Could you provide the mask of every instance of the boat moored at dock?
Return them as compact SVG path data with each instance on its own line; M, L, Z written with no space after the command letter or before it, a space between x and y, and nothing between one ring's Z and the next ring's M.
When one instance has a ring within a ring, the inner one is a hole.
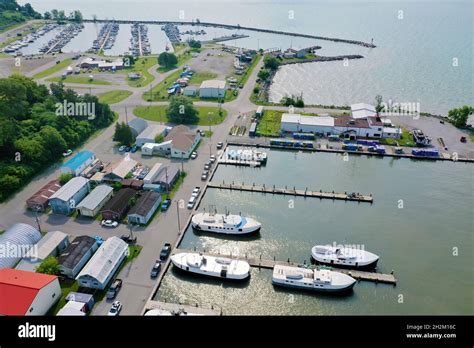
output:
M312 257L316 262L337 267L360 269L371 269L375 268L379 259L379 256L359 248L340 247L324 245L316 245L311 250Z
M342 292L351 290L357 281L350 276L342 273L333 271L326 269L313 269L282 265L275 265L273 271L272 282L274 285L307 290L326 292Z
M217 278L235 280L244 280L250 276L250 266L246 261L214 256L204 255L201 253L187 253L185 252L176 254L171 257L171 260L174 266L184 271Z
M253 233L259 231L262 224L252 218L229 214L221 214L212 212L210 213L199 213L193 216L191 222L192 227L197 230L200 231L228 234L232 234L236 235Z

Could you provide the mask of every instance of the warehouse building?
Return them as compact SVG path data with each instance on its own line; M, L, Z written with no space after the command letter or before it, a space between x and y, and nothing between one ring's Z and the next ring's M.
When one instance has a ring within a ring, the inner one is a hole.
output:
M362 103L358 103L356 104L352 104L351 106L352 118L357 119L365 118L369 117L376 116L376 111L374 106L370 104Z
M3 251L3 255L0 256L0 269L7 268L14 268L16 264L20 261L23 256L27 255L28 251L41 239L41 233L33 227L27 224L21 223L16 223L0 235L0 251Z
M46 210L48 206L50 197L61 188L60 182L56 179L51 181L44 186L28 199L26 202L28 208L34 211L42 212Z
M48 257L51 256L57 257L61 252L63 252L70 243L68 237L68 235L60 231L52 231L46 233L46 235L42 238L30 249L22 260L18 264L15 268L22 270L35 272L37 267Z
M7 268L5 269L0 269L0 315L19 316L33 315L38 316L46 315L50 309L61 297L61 290L57 275L56 276Z
M147 121L141 118L135 118L128 122L128 124L132 130L132 134L136 137L148 127L148 125Z
M223 80L207 80L202 82L199 89L199 93L201 98L221 98L225 97L226 89L226 82Z
M122 188L116 193L110 201L106 203L106 204L100 212L102 214L102 218L108 220L120 221L125 215L130 205L131 198L135 196L136 191L131 188Z
M199 133L195 132L191 132L189 128L183 125L179 125L174 127L169 134L165 137L165 142L170 142L169 153L172 158L189 158L191 154L194 150L198 144L201 138Z
M78 275L76 279L81 287L85 287L102 290L105 288L126 258L129 252L128 245L124 241L117 237L114 236L109 238L102 244L94 255Z
M284 132L298 132L320 134L329 135L333 132L334 128L334 118L329 116L303 116L299 114L288 114L286 113L282 115L281 122L281 130Z
M153 165L153 166L145 177L143 181L146 184L154 183L155 180L164 168L163 164L158 162Z
M129 223L140 224L147 224L160 205L161 201L161 196L159 193L152 191L147 191L142 194L135 204L130 210L128 215L128 219Z
M50 197L50 204L53 212L59 214L69 215L74 211L76 207L89 192L90 189L89 180L85 178L81 177L74 177L69 181Z
M85 150L80 152L61 166L60 170L62 174L63 173L70 174L77 176L88 166L93 162L96 158L93 152Z
M98 244L95 238L87 236L77 236L71 243L60 255L58 259L58 262L60 266L60 273L64 276L74 279L87 262L92 256L98 248Z
M99 185L91 191L91 193L84 198L77 206L78 215L79 214L83 216L94 217L99 213L100 209L104 206L106 202L110 200L113 194L113 190L112 187L105 185Z
M140 147L142 146L146 143L151 143L155 142L155 138L158 136L166 136L169 127L162 125L150 125L142 131L136 138L135 144Z

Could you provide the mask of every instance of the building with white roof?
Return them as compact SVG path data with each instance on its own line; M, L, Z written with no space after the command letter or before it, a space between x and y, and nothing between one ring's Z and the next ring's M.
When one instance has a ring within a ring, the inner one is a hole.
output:
M109 238L101 245L93 256L81 271L76 279L81 287L85 287L102 290L106 287L122 263L128 255L128 244L119 238L114 236Z
M74 177L63 186L50 197L49 201L52 209L54 213L69 215L74 211L76 207L81 201L89 192L90 189L89 180L83 177Z
M65 305L65 306L60 309L56 315L59 316L85 316L86 314L86 304L84 303L73 301L68 301Z
M283 114L281 121L281 131L286 132L296 132L309 133L322 134L326 135L331 134L334 128L334 118L330 116L303 116L299 114Z
M222 98L225 96L226 88L226 81L224 80L207 80L202 82L199 89L199 93L201 98Z
M13 248L17 250L17 253L7 254L0 258L0 269L7 268L14 268L17 263L19 262L23 255L26 255L29 250L41 239L41 233L35 228L27 224L22 223L18 223L13 225L0 235L0 250L10 250L7 248Z
M49 256L58 256L70 243L68 237L68 235L60 231L50 231L34 245L26 254L23 258L18 264L15 268L22 270L35 272L37 267Z
M134 160L127 155L120 161L115 163L111 166L111 170L104 176L103 180L108 181L120 181L126 178L127 175L134 170L137 165L137 161Z
M128 122L128 124L132 131L132 134L136 137L148 127L148 123L146 120L137 117Z
M164 168L163 164L158 162L153 165L153 166L143 180L145 184L149 184L154 183L155 180Z
M362 103L351 104L352 117L355 119L365 118L374 116L376 115L376 111L374 106L370 104Z
M92 190L90 194L85 197L77 206L77 210L79 215L85 216L92 217L96 216L108 200L112 197L113 193L113 188L109 186L105 185L99 185Z
M136 142L135 140L136 145L140 147L144 145L146 143L154 143L156 137L162 135L163 137L167 135L166 134L168 127L163 125L159 125L153 124L155 125L150 125L146 128L136 137Z

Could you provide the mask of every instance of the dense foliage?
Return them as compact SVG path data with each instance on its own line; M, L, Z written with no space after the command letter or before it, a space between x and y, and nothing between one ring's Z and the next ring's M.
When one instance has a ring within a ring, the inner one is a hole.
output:
M8 28L8 27L25 21L29 19L41 18L41 15L35 11L29 3L21 6L14 0L0 0L0 30Z
M286 106L303 107L305 106L304 101L302 95L298 96L291 95L291 96L286 95L281 99L281 103Z
M8 78L0 79L0 201L3 201L27 182L42 169L61 159L64 151L78 146L97 130L108 126L113 122L114 116L108 105L99 103L97 97L87 94L79 96L73 90L67 89L61 84L52 84L49 91L45 85L39 85L31 79L17 74ZM60 105L79 105L84 103L94 107L94 117L85 116L81 113L76 114L74 110L67 109L68 112L58 112Z
M189 98L182 96L175 96L171 97L169 105L167 111L168 118L170 122L174 123L185 124L193 124L197 123L199 119L198 112L194 107L192 102Z
M159 65L168 68L175 66L178 62L176 55L172 53L164 52L158 56L158 61Z
M118 142L122 145L131 146L135 141L135 137L133 134L130 126L124 122L121 123L117 122L115 126L115 132L113 138L113 140Z
M275 57L271 55L267 55L264 59L264 66L266 69L273 70L277 70L280 64L279 60Z
M469 116L473 114L474 110L474 108L469 106L462 106L464 107L452 109L448 113L448 118L452 124L456 126L457 127L462 127L466 126Z
M60 273L60 266L56 257L52 256L50 256L43 260L41 264L37 267L36 272L45 274L54 275L59 275Z
M193 39L189 41L189 45L191 48L198 49L202 47L200 46L202 46L200 41L194 40Z

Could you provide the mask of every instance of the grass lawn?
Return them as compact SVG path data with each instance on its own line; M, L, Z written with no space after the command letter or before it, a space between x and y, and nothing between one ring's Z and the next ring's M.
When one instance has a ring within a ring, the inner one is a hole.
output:
M88 76L69 76L64 79L60 77L58 77L48 78L47 81L55 82L72 83L82 84L99 85L111 85L111 83L107 81L101 80L90 79Z
M63 69L68 67L71 64L72 60L73 59L69 58L64 60L50 68L43 71L33 76L34 79L38 79L46 77L59 71Z
M148 91L143 94L143 98L147 101L156 101L165 100L168 98L168 94L167 89L179 78L181 73L182 73L181 68L175 72L171 74L166 78L152 88L151 91L152 92Z
M388 145L392 145L394 146L398 143L399 146L414 147L416 147L416 145L414 141L413 142L413 137L407 129L403 128L402 129L402 134L400 139L389 139L391 138L380 139L380 144Z
M281 122L282 113L286 113L286 111L269 110L265 110L264 114L262 118L259 122L257 128L257 133L261 136L273 137L274 136L279 136L280 132ZM303 116L315 116L315 114L307 113L299 113Z
M194 75L190 78L189 83L191 85L200 85L203 81L208 80L215 79L217 76L217 74L210 72L200 72L193 74Z
M190 52L191 51L184 51L183 53L179 54L174 53L178 56L177 57L178 61L176 65L168 67L162 66L161 66L157 68L157 72L162 73L164 73L178 68L185 64L192 56ZM182 50L178 51L179 52Z
M134 87L140 87L145 86L154 81L155 77L147 71L152 67L157 64L157 56L146 56L148 57L143 57L136 60L133 67L127 68L120 72L127 74L132 73L138 73L142 76L136 80L130 80L127 75L126 79L129 86Z
M129 97L132 93L132 92L125 90L114 90L104 93L98 94L99 102L109 104L113 104L118 103L124 100Z
M140 106L136 107L133 111L134 115L141 118L152 121L162 122L164 123L169 122L166 112L167 106L163 105L153 106ZM219 124L223 122L227 115L227 110L221 109L222 113L220 116L218 107L199 107L195 107L199 113L199 120L197 124L201 126L215 125ZM212 117L209 121L209 112L213 113Z

